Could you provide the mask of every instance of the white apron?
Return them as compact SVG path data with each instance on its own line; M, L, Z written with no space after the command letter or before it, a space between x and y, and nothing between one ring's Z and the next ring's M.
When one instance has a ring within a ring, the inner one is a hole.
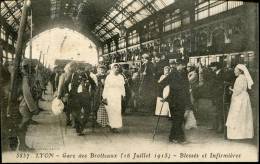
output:
M247 81L244 75L239 75L236 80L234 86L231 102L226 124L227 128L227 138L230 139L240 139L253 138L253 120L251 104L249 96L247 90Z
M166 116L171 117L169 105L169 103L165 101L164 103L160 100L164 99L160 97L157 97L157 101L156 106L155 115Z
M164 99L163 98L158 96L157 99L156 106L155 115L160 116L158 115L162 116L166 116L171 117L169 105L170 104L166 101L164 102L160 101ZM163 92L163 97L167 98L169 95L170 90L169 85L168 85L164 87ZM162 75L158 81L159 84L163 79L167 77L168 76Z
M122 127L121 102L122 96L125 96L125 90L124 83L125 85L124 79L122 75L115 75L112 73L110 73L107 77L105 81L103 94L103 98L106 99L107 99L107 105L105 105L106 110L108 115L109 123L110 127L113 128L120 128Z

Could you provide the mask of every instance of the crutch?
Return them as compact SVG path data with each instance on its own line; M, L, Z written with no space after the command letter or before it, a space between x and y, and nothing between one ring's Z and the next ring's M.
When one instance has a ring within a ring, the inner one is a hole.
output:
M163 90L163 98L164 102L163 100L162 104L158 118L157 122L153 135L153 141L155 136L155 135L158 128L158 126L160 118L164 103L166 99L169 95L170 93L170 88L168 84Z
M153 133L153 142L158 128L160 118L163 107L164 103L164 102L163 100L162 104L159 115L158 117L156 126Z

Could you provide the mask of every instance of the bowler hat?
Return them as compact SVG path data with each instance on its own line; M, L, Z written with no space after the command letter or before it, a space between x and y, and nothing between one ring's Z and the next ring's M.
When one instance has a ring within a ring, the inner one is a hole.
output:
M220 68L221 66L219 62L213 62L211 63L210 63L209 67L215 67Z
M177 59L176 62L176 64L180 64L185 65L187 63L182 59Z

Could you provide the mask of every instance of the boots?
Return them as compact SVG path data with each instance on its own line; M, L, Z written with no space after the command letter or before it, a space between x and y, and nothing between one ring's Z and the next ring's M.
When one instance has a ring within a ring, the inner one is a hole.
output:
M223 133L224 132L224 128L223 125L222 120L218 120L218 124L217 131L215 132L219 133Z
M26 131L22 130L21 129L18 133L19 142L20 142L18 149L18 150L23 151L33 151L34 149L29 147L26 143L25 139L26 135Z
M119 130L116 128L111 128L110 126L110 131L113 133L119 133Z
M13 151L17 149L18 145L18 137L17 137L11 136L13 137L9 137L9 148Z
M29 123L33 125L37 125L40 124L36 121L32 119L31 118Z

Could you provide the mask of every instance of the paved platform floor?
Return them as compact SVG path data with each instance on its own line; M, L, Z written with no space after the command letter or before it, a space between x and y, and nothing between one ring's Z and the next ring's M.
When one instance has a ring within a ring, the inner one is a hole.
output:
M75 129L65 126L65 115L56 116L52 114L50 107L52 98L49 94L44 97L49 101L40 102L40 106L46 110L33 118L40 123L37 125L30 125L27 135L26 140L29 146L36 150L32 152L2 152L2 162L76 162L96 162L101 161L105 162L112 161L116 162L123 161L129 161L134 162L141 161L145 162L152 161L158 162L166 161L170 162L185 161L249 161L258 161L258 153L257 144L253 141L248 140L244 141L232 141L223 139L223 135L207 129L206 127L200 126L196 129L188 130L185 132L189 143L184 145L168 143L168 137L171 125L171 121L166 118L161 119L159 125L159 129L154 141L152 139L153 131L158 117L137 113L131 113L124 116L123 121L124 126L119 134L112 133L106 128L94 128L96 129L89 128L84 131L85 136L77 136Z

